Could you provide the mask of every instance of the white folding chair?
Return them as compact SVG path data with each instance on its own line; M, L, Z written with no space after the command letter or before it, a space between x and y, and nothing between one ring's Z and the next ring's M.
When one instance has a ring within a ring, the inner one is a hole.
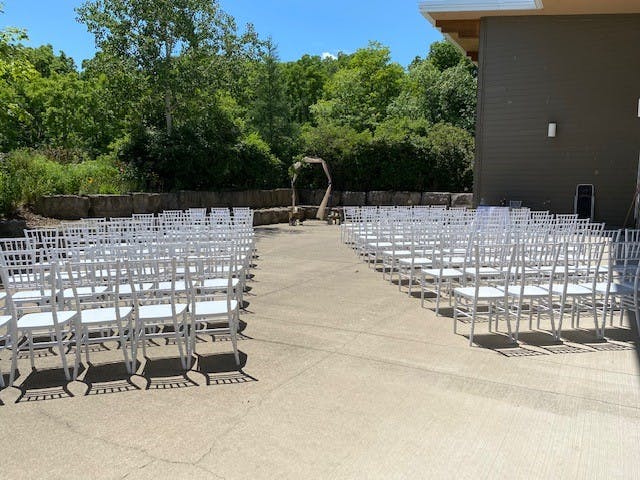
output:
M146 343L148 339L158 338L173 339L176 343L183 368L188 369L187 354L188 319L187 314L188 304L184 293L175 287L179 277L178 270L179 263L175 257L168 259L152 259L144 261L126 261L127 274L130 279L131 297L134 305L135 329L135 334L132 351L132 356L134 363L137 357L138 344L142 345L143 354L146 358ZM153 287L145 290L140 290L136 288L149 278L148 268L152 270L152 274L157 280ZM169 283L168 288L165 282Z
M41 298L33 302L22 301L18 303L13 301L14 296L18 291L14 289L13 283L8 280L10 269L5 267L1 268L3 282L7 285L7 296L16 326L17 338L25 338L23 342L14 342L12 362L12 369L15 370L15 364L21 351L28 347L32 368L35 368L34 355L35 348L57 348L60 356L66 380L71 380L67 362L65 349L73 343L71 336L74 323L78 315L77 310L59 308L56 296L60 282L58 265L54 263L50 265L38 264L24 267L25 273L36 279L42 279L43 284L40 290L50 293L47 301Z
M455 288L453 292L454 300L454 333L457 333L457 325L460 317L469 319L471 324L469 338L469 346L473 345L473 340L476 320L482 315L486 315L488 319L488 328L491 333L493 320L495 313L496 331L498 326L500 312L504 312L508 300L506 292L509 276L507 267L510 259L514 256L518 248L514 245L506 244L491 244L475 245L473 249L473 260L474 266L465 268L465 275L472 275L472 284ZM509 337L512 337L510 318L506 315Z
M185 269L189 288L189 311L191 332L190 337L189 355L196 353L197 336L203 334L229 334L231 338L236 364L240 366L239 352L237 346L237 334L239 326L239 302L235 295L233 284L232 267L224 268L218 271L226 272L225 278L227 287L222 290L218 284L213 288L207 287L207 280L211 279L210 263L201 258L187 260Z
M78 313L74 327L76 350L76 358L74 374L74 380L78 375L82 349L85 349L87 365L90 363L89 345L96 344L102 345L107 342L112 341L117 342L123 354L126 369L129 374L134 373L134 360L131 352L134 338L133 317L134 309L132 300L124 302L120 294L120 285L127 281L127 272L123 262L106 262L102 261L93 263L75 263L68 262L66 266L68 287L64 289L65 293L71 289L75 309ZM132 292L135 287L129 287Z

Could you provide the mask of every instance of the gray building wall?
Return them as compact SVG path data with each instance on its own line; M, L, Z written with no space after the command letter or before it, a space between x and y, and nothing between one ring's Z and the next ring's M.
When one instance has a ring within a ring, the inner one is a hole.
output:
M525 206L562 213L572 213L576 185L581 183L594 184L596 197L595 219L613 226L621 226L635 193L640 151L640 119L637 114L640 95L640 15L594 15L590 16L536 16L483 18L481 26L476 160L474 193L476 203L498 204L502 198L523 201ZM548 122L557 122L557 137L547 138Z

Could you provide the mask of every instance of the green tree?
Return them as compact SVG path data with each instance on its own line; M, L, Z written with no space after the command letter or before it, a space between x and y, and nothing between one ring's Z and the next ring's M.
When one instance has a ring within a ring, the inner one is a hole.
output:
M292 127L289 118L289 113L281 64L278 60L277 49L270 39L265 42L266 49L261 59L256 63L253 87L253 98L249 110L251 124L267 143L275 154L280 157L287 153L291 140Z
M440 58L439 49L435 47L426 59L413 62L405 79L401 93L388 108L389 114L396 117L406 117L414 119L424 118L433 123L446 122L467 130L473 134L475 126L475 114L477 98L477 80L474 69L469 67L469 61L460 54L456 48L445 42L438 42L445 53L449 53L451 57Z
M329 69L328 64L332 63L331 59L322 60L319 56L304 55L295 62L290 62L283 64L283 73L286 89L286 93L292 120L299 124L310 122L312 119L310 107L316 103L322 96L323 89L326 82L329 77Z
M22 30L13 28L0 29L0 104L4 108L0 108L0 147L4 152L21 145L21 133L25 127L31 124L32 118L25 101L23 90L28 84L39 76L38 72L25 56L24 49L19 43L27 38L26 32Z
M455 66L447 69L443 71L438 80L437 86L438 94L438 106L436 119L463 128L472 133L474 132L475 126L475 118L477 99L477 80L469 71L467 67L464 63L460 63Z
M390 52L388 48L376 43L371 43L367 48L356 51L348 60L345 67L338 70L325 84L323 98L312 107L312 111L318 122L335 122L341 125L348 125L360 131L365 129L372 130L385 118L389 104L397 97L401 90L404 71L400 65L390 61Z
M171 135L174 125L174 118L182 105L182 97L197 89L206 88L211 80L212 68L217 67L213 54L219 59L226 57L235 60L241 56L245 41L236 35L236 26L233 18L223 12L216 1L206 0L90 0L77 9L79 20L87 25L90 32L94 34L97 46L107 55L125 61L131 61L141 71L149 85L149 92L161 102L166 133Z
M58 55L55 54L51 45L44 45L36 48L29 48L25 49L25 57L43 77L49 77L54 74L68 74L77 72L74 60L63 52Z
M31 120L24 130L23 137L23 146L57 148L64 150L76 150L79 157L85 154L96 156L106 151L109 144L116 135L118 122L114 116L113 111L105 100L105 77L83 79L75 72L66 74L53 74L48 77L34 77L24 88L24 96Z
M454 45L450 42L446 41L439 41L431 44L427 58L440 72L445 71L446 69L454 67L465 60L463 53Z

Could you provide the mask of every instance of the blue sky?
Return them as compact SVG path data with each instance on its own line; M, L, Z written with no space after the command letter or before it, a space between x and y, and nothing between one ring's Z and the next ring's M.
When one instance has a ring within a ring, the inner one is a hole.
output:
M369 40L376 40L391 48L393 59L406 67L416 55L424 56L431 42L441 39L441 34L428 23L418 12L418 0L326 0L320 1L298 0L220 0L223 9L235 17L240 26L253 22L260 37L271 36L277 45L280 58L285 61L294 60L306 53L318 55L325 53L335 54L340 51L350 53L361 47L366 46ZM30 38L29 45L35 46L50 43L56 52L60 50L73 57L79 66L84 59L93 57L95 50L93 38L82 24L76 23L74 8L82 4L82 0L0 0L4 5L4 14L0 16L0 27L13 26L26 29Z

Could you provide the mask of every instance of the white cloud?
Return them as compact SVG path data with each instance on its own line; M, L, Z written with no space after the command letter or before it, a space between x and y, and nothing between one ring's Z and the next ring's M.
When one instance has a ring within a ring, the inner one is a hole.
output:
M331 59L336 60L337 58L337 56L329 52L324 52L320 55L323 60L327 59Z

